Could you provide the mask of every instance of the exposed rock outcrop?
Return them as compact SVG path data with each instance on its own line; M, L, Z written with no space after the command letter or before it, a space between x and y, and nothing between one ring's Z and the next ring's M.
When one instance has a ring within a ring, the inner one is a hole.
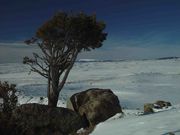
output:
M153 107L154 109L154 104L149 103L145 103L147 104L144 104L144 114L154 113Z
M144 104L144 114L154 113L154 109L160 109L167 108L171 106L172 106L170 102L159 100L154 103L148 103Z
M109 89L104 89L92 88L94 89L89 89L85 91L72 95L67 104L67 108L69 108L75 111L85 118L86 123L87 121L87 126L92 126L104 121L113 116L117 113L122 113L122 110L117 96Z
M156 101L154 104L156 107L162 109L163 107L168 108L166 107L172 106L170 102L159 100L160 101Z

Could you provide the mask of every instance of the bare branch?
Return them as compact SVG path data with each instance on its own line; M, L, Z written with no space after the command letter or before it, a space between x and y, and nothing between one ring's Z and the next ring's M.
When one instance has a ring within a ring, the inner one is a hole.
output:
M29 57L24 57L24 59L23 63L29 65L31 67L31 71L36 72L43 76L43 77L48 78L48 73L47 75L48 70L43 67L43 66L38 63L37 58L34 53L34 57L36 57L35 60L28 58ZM40 70L36 67L34 66L37 65L40 69Z
M49 58L51 57L46 50L43 45L45 43L38 43L38 45L44 54L47 59L51 59Z
M78 54L78 53L77 49L76 51L74 51L70 64L66 70L66 71L63 78L60 83L58 87L58 91L62 91L61 90L63 87L67 79L69 73L73 66Z
M31 67L31 71L38 73L42 76L46 78L48 78L48 74L46 73L41 72L41 71L34 67L35 66L30 65Z
M46 59L44 59L37 54L38 53L33 53L35 60L35 64L41 69L45 72L48 72L48 66L46 67L45 68L43 64L45 60ZM40 59L42 61L37 60Z

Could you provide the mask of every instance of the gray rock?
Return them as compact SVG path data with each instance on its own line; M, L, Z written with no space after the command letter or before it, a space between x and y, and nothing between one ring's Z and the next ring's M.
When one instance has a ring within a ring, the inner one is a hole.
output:
M67 103L67 108L69 108L75 111L85 118L86 123L87 121L87 126L92 126L104 121L113 116L117 113L122 113L122 110L117 96L109 89L104 89L92 88L94 89L89 89L85 91L72 95L70 99Z
M150 103L146 103L145 105L144 103L144 114L147 114L154 113L153 109L154 107L154 105Z
M154 113L154 110L152 109L158 109L169 108L167 107L172 106L170 102L159 100L154 103L148 103L144 104L144 114Z
M170 106L172 106L170 102L159 100L154 103L155 104L158 106L160 107L158 108L161 108L166 107L166 108Z

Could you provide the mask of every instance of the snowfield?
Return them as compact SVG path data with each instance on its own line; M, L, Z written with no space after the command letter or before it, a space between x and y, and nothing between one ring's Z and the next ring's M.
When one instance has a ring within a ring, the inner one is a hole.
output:
M180 106L174 106L173 109L171 109L167 111L163 111L158 113L146 115L130 117L126 116L123 118L116 118L113 120L107 121L99 124L95 129L91 135L169 135L168 133L170 132L175 134L176 135L180 135Z
M77 92L91 88L108 88L112 90L118 96L121 105L124 109L124 116L117 115L113 118L97 125L92 135L161 135L165 135L169 132L173 132L176 135L180 134L180 59L172 59L170 60L146 60L132 61L110 62L100 62L90 61L92 62L85 61L77 62L73 68L69 76L66 84L64 88L60 94L58 106L66 107L66 101L68 97ZM47 80L35 73L28 74L29 72L29 68L23 64L15 63L7 63L3 64L0 64L0 81L6 81L17 84L17 88L20 90L19 99L19 104L28 103L36 103L47 104L46 91L47 84ZM148 115L139 115L142 111L144 103L152 103L158 100L162 100L169 101L173 104L173 107L154 114Z

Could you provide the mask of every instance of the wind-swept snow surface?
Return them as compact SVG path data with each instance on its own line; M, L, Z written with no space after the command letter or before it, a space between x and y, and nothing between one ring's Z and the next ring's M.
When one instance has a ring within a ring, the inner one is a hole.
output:
M76 63L71 72L68 78L67 82L65 86L60 94L60 99L64 99L68 97L74 93L91 88L109 88L113 90L115 94L119 97L121 104L124 108L133 109L140 108L142 109L144 103L153 102L157 100L162 100L169 101L173 104L177 104L180 103L180 97L179 99L180 91L180 59L172 59L170 60L156 60L134 61L110 62L84 62ZM9 82L17 84L17 88L21 90L27 96L42 96L46 97L47 84L47 80L35 73L28 75L29 71L29 68L22 64L0 64L0 80Z
M180 59L173 59L169 60L156 60L134 61L108 62L77 62L73 68L69 76L66 84L64 88L60 94L58 105L65 107L67 98L71 96L74 93L91 88L108 88L112 89L114 93L118 96L121 106L126 109L124 110L125 114L123 117L118 114L113 118L97 125L92 135L167 135L168 132L172 132L176 135L180 135L180 106L177 105L180 104ZM19 98L19 104L30 103L34 103L47 104L46 92L47 90L47 80L35 73L28 75L30 69L24 65L15 63L13 64L0 64L0 81L8 81L17 84L17 88L21 90ZM172 108L164 110L163 112L158 112L154 114L146 115L139 115L143 108L144 103L152 103L158 100L162 100L169 101L174 105Z
M180 106L174 106L171 110L160 112L153 114L139 116L129 117L119 118L101 123L98 125L97 126L91 135L169 135L168 133L170 132L175 134L176 135L180 135Z

